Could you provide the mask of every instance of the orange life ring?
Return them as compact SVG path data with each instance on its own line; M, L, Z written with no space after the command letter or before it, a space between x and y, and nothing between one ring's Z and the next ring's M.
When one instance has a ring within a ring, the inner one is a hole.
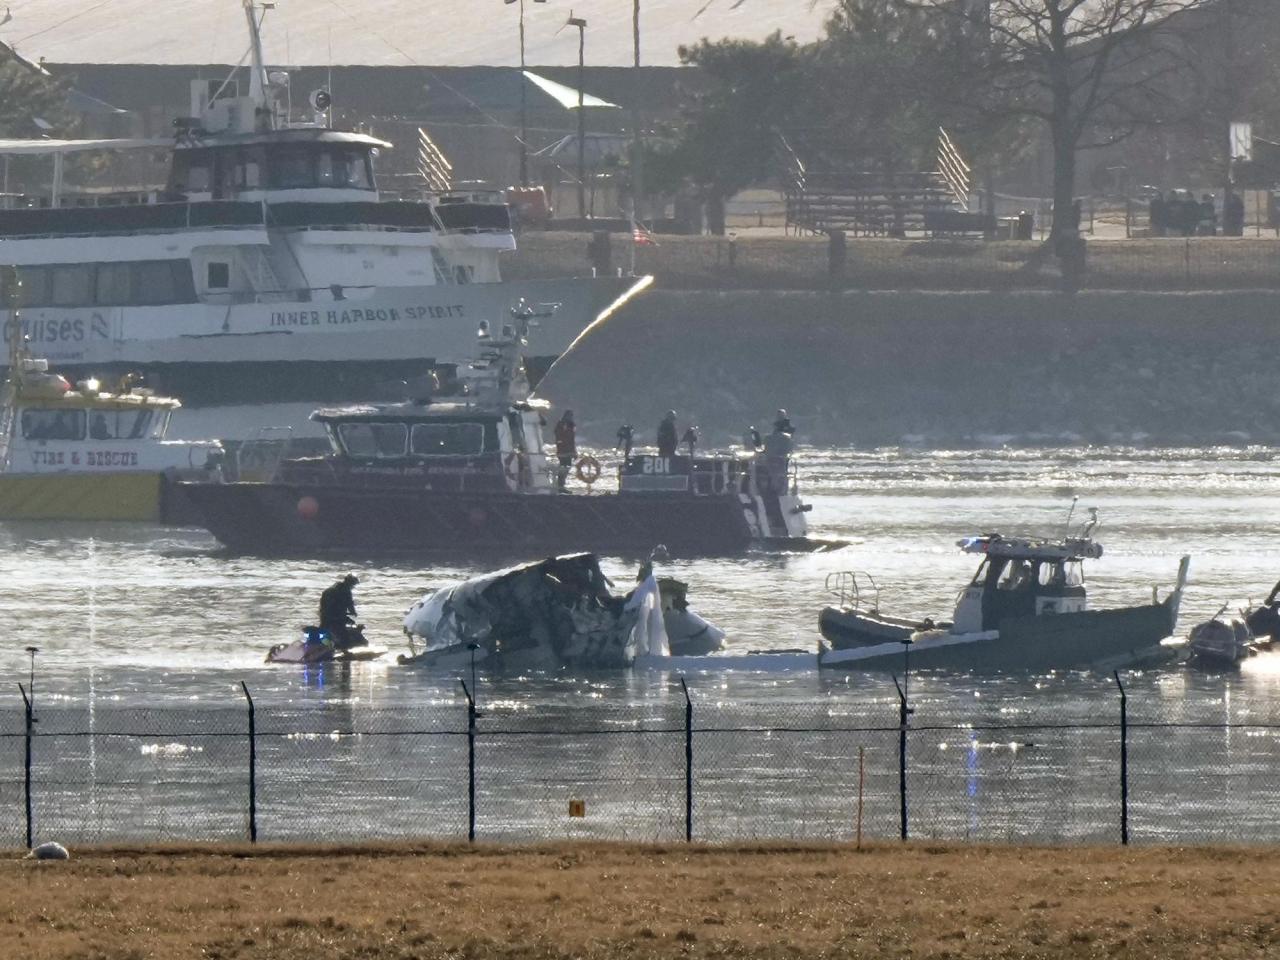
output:
M585 455L577 461L575 472L578 479L585 484L590 485L597 481L602 473L601 466L597 459L590 455Z

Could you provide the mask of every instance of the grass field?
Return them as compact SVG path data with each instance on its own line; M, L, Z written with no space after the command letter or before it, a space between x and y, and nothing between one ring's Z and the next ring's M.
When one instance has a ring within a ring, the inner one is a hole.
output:
M849 238L844 285L856 289L989 289L1054 288L1061 280L1052 258L1040 264L1038 242L988 242L980 240L898 240ZM1280 287L1280 240L1272 238L1203 238L1093 240L1088 243L1086 288L1124 290L1218 290ZM706 236L659 236L657 246L637 248L637 272L654 274L660 286L675 289L827 289L827 240L819 237L790 237L745 231L733 240ZM504 275L513 279L583 275L591 268L586 256L587 234L529 231L521 235L517 252L504 261ZM613 266L628 269L630 253L625 233L613 236Z
M445 846L311 849L288 848L110 849L79 853L70 863L6 860L0 870L0 957L15 958L286 960L447 958L451 960L684 957L727 958L893 957L904 958L1238 958L1274 956L1280 942L1276 891L1280 884L1280 860L1272 849L1044 849L911 844L869 847L722 847L565 845L523 848Z

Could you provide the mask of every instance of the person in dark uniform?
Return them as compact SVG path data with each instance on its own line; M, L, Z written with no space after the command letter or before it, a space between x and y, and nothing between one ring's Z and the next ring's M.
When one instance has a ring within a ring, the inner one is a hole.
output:
M785 409L779 409L776 414L774 425L775 432L786 434L789 438L794 437L795 429Z
M343 651L367 643L358 631L354 630L356 612L353 595L353 588L359 581L355 574L348 574L321 593L319 608L320 627L331 637L336 648Z
M657 445L658 455L662 457L672 457L676 454L679 436L676 425L676 414L675 410L669 410L660 423L657 430Z
M576 429L572 410L566 410L556 425L554 435L557 455L559 464L557 472L557 490L564 493L567 476L577 454L576 445Z

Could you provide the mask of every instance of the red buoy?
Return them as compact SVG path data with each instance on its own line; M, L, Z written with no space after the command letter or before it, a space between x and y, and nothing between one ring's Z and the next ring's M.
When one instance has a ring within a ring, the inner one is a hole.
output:
M320 507L318 500L314 496L307 495L299 499L296 506L297 513L303 520L312 520L318 515Z

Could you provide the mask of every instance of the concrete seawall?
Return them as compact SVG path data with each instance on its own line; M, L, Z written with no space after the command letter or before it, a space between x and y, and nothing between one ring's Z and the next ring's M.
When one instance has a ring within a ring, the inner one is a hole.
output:
M807 440L826 443L990 443L994 437L1030 443L1135 441L1154 444L1280 442L1280 392L1276 391L1280 291L1177 293L1087 291L1072 298L1041 292L945 292L655 291L647 294L590 334L554 370L539 392L554 403L575 407L586 438L608 443L620 422L634 423L643 442L649 442L662 411L674 406L683 421L697 422L710 444L736 440L749 422L765 428L777 406L787 407Z

